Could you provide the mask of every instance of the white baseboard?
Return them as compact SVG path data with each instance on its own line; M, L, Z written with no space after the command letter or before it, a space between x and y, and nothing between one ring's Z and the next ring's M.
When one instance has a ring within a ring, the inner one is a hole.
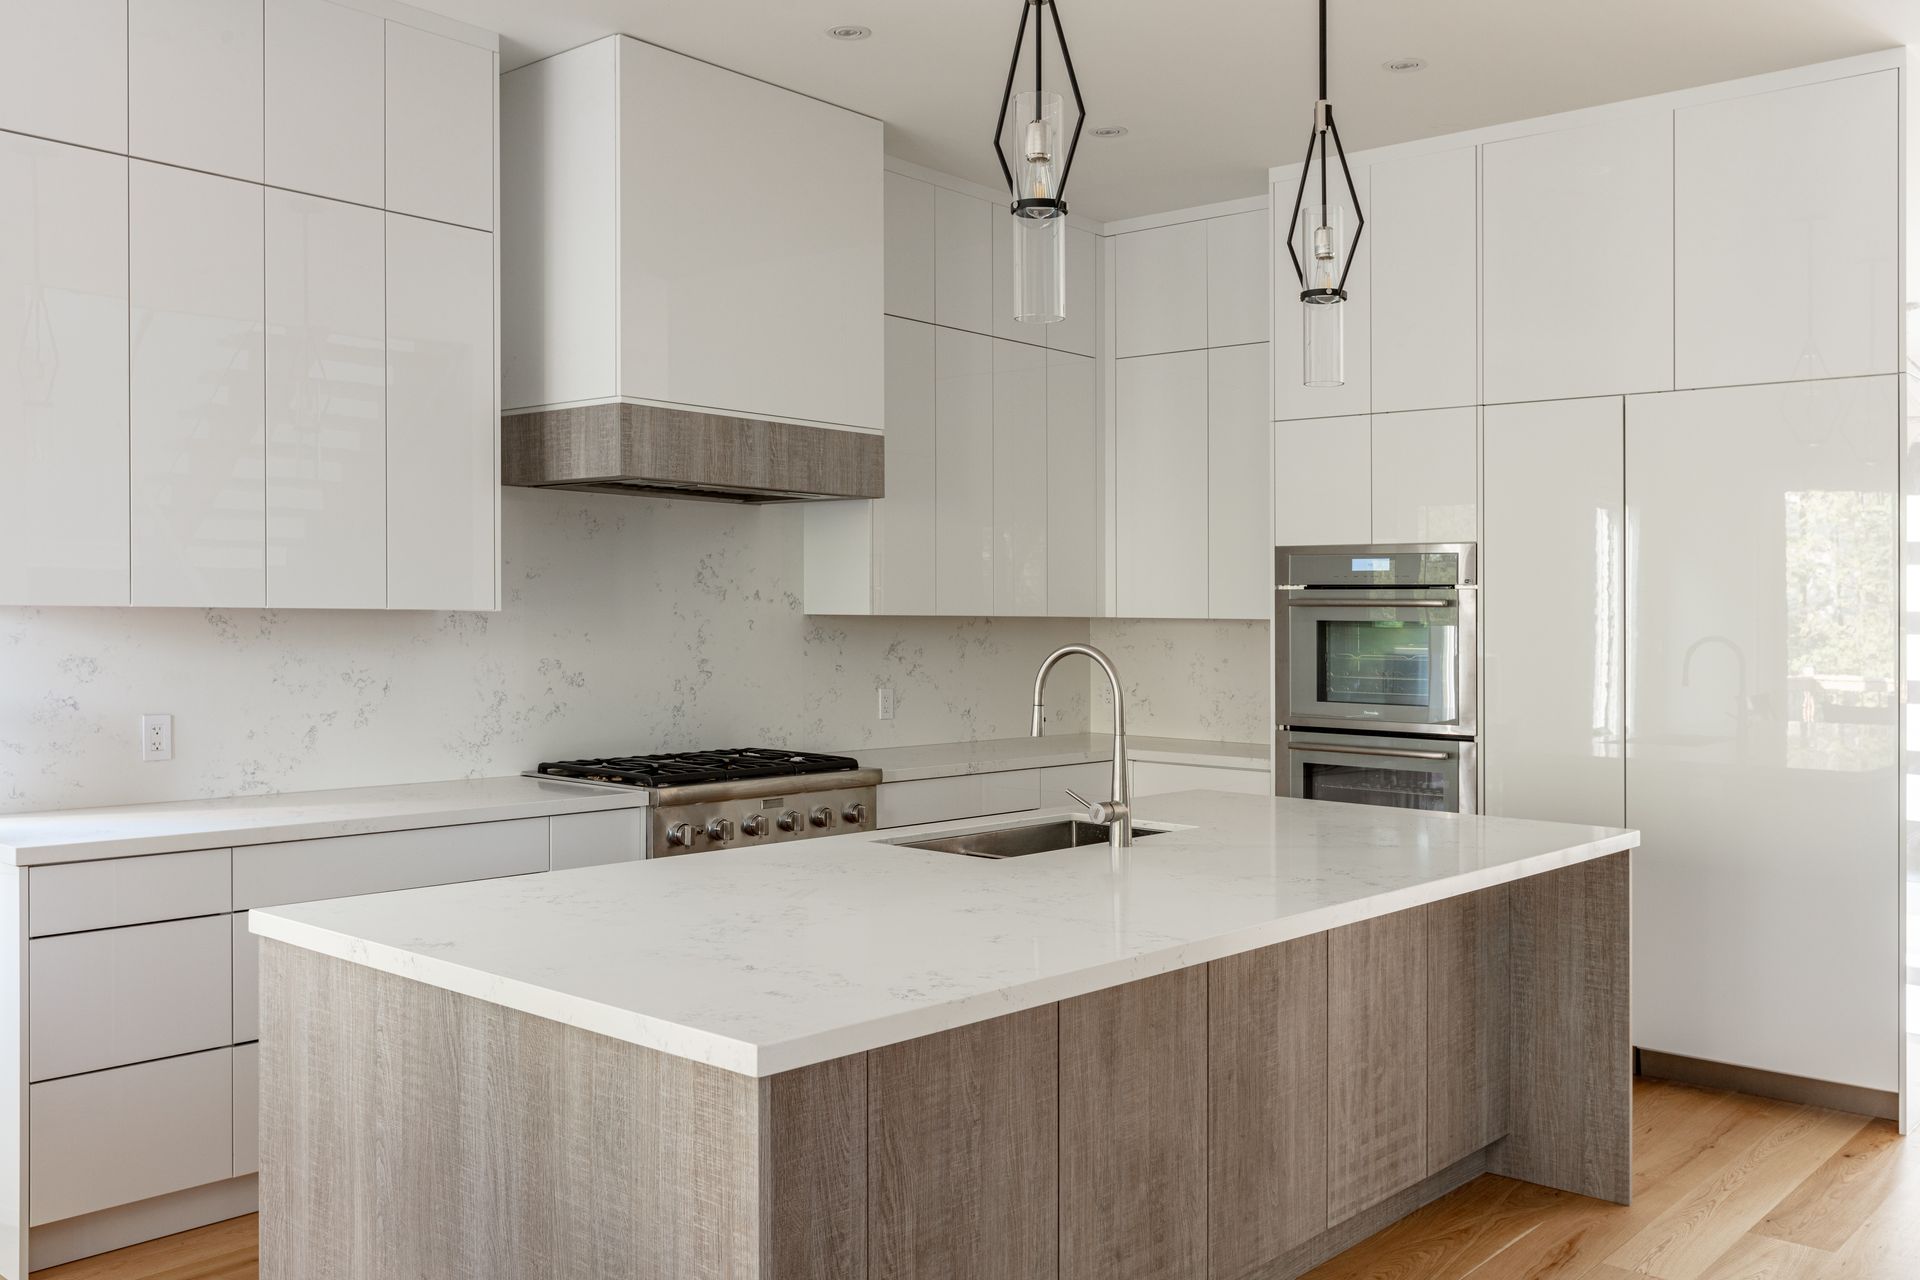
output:
M254 1212L258 1206L258 1178L252 1174L31 1228L29 1246L30 1266L35 1271Z

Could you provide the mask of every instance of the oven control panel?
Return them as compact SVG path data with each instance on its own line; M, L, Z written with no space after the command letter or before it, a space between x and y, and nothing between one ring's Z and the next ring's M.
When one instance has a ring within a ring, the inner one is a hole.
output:
M651 809L650 857L674 856L705 851L756 846L875 829L876 787L865 785L835 789L795 791L791 793L660 805Z

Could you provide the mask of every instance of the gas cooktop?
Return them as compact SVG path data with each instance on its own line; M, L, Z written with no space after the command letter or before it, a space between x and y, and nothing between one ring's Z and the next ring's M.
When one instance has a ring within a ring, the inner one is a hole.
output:
M765 748L740 748L560 761L539 764L537 771L539 775L637 787L665 787L843 772L860 769L858 761L850 757Z

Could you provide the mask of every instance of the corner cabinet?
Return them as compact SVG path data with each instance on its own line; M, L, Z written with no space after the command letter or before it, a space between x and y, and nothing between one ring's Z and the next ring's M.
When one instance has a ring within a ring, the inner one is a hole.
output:
M110 129L92 97L0 91L0 320L26 337L0 354L0 603L219 607L496 609L498 602L498 497L494 216L494 37L396 4L386 18L327 0L226 4L165 0L132 6L20 0L0 64L67 65L80 29L112 60L70 59L94 94L119 101L130 120ZM426 178L433 190L414 201L407 187Z

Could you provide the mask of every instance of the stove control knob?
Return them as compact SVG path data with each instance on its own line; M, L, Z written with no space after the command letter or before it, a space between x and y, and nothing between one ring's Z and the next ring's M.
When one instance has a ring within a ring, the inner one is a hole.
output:
M693 827L688 823L683 822L670 825L666 831L668 846L687 848L692 846L693 839Z
M781 814L777 820L777 824L782 831L795 832L800 829L802 822L802 816L798 810L787 810Z
M767 817L760 812L748 815L742 819L741 826L742 833L748 836L757 837L768 834Z
M862 803L849 803L842 812L842 817L846 823L856 826L864 826L868 818L867 807Z
M811 812L810 819L813 826L821 828L833 826L836 816L831 806L822 805L814 808Z
M725 842L733 839L734 829L734 822L730 819L716 817L708 821L705 825L704 832L708 839L715 842Z

